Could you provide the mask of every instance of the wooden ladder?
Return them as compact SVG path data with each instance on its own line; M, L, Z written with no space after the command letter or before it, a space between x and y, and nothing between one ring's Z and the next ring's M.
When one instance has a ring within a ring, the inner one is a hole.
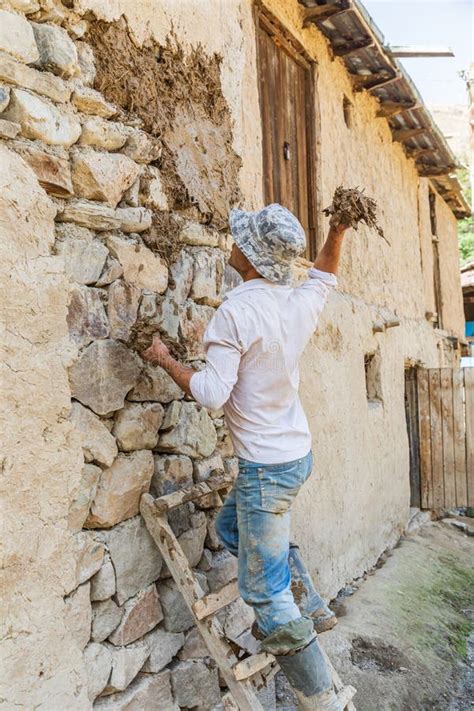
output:
M221 475L212 477L204 482L155 499L149 494L145 494L141 497L140 510L147 527L194 618L195 623L205 642L211 655L215 660L230 691L223 698L224 708L228 711L265 711L256 695L257 689L265 685L279 669L275 657L265 653L254 654L240 661L225 636L221 624L215 615L220 610L239 598L238 586L236 581L229 583L218 591L206 595L195 576L183 551L169 524L167 516L168 512L187 502L191 502L213 493L220 501L219 492L230 487L233 483L233 478ZM326 660L331 671L335 690L342 705L350 711L356 711L351 700L356 690L351 686L344 686L326 655Z

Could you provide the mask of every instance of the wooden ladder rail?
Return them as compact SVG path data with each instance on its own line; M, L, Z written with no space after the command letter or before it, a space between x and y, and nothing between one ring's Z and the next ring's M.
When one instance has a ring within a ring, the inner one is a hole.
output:
M225 476L215 476L204 482L155 499L149 494L145 494L141 497L140 510L146 525L195 620L196 625L220 670L229 690L223 697L224 708L228 711L265 711L256 695L254 685L251 680L263 682L268 681L279 669L275 659L271 654L259 653L238 661L231 647L226 640L221 624L214 616L220 610L240 597L237 582L231 582L215 593L205 594L194 574L182 549L168 522L167 516L168 512L183 504L227 488L232 484L232 479ZM344 685L325 652L323 652L331 673L335 691L343 707L349 711L355 711L355 707L351 699L357 691L353 687Z

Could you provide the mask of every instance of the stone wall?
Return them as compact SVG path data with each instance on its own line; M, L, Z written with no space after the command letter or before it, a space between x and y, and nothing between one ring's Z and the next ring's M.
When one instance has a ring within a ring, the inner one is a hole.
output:
M2 380L6 407L2 417L6 441L1 483L4 503L5 641L2 646L6 707L132 709L219 708L219 676L192 624L188 613L137 511L143 490L159 495L208 477L212 469L236 473L236 464L221 412L207 412L185 397L162 370L144 365L136 349L157 328L180 357L201 368L201 338L206 325L235 277L224 267L230 241L225 229L225 206L237 200L247 208L262 205L261 134L251 0L204 0L193 5L166 0L112 0L1 0L0 5L0 103L2 234ZM409 507L408 452L403 400L405 363L454 364L458 355L424 317L432 294L432 265L422 256L431 244L426 181L419 181L413 164L393 142L385 120L375 118L377 103L367 94L353 94L348 77L315 28L303 29L297 1L268 0L267 4L319 63L317 90L321 122L319 159L322 200L327 204L341 176L377 197L391 248L365 229L350 237L345 248L338 292L333 295L303 358L301 392L314 437L315 471L295 505L294 534L325 596L331 596L356 575L361 574L403 530ZM200 509L190 504L171 517L172 525L204 588L214 591L236 576L236 563L220 550L213 525L216 510L209 500ZM460 332L460 290L455 273L454 218L439 198L443 266L442 288L448 307L445 327L454 334ZM252 612L239 600L222 619L228 636L248 648ZM366 355L375 353L382 400L368 402L364 366ZM342 102L346 94L354 105L353 128L344 126Z
M187 136L174 148L172 132L163 140L165 121L147 125L142 116L109 101L93 87L105 76L105 55L94 61L94 20L86 21L62 3L4 2L0 11L0 151L2 190L2 301L5 359L1 381L9 410L3 429L7 436L2 482L6 512L3 586L8 597L2 670L6 671L4 697L8 707L139 709L215 708L220 702L219 672L193 627L190 615L139 515L139 498L147 490L158 496L209 477L212 470L235 474L235 461L221 412L208 412L187 399L162 369L145 365L137 351L157 329L180 357L200 368L202 333L232 280L223 267L229 236L203 224L210 221L206 178L180 164ZM212 497L199 507L189 503L170 517L172 526L204 589L213 591L236 577L236 563L223 553L214 534L215 501ZM196 111L215 143L207 147L211 160L227 107L217 84L211 97L223 105L217 118L188 96L187 111ZM230 639L245 634L252 621L251 611L239 600L221 616ZM196 56L204 82L217 59ZM186 68L181 64L167 81L179 89ZM237 156L224 141L218 158L238 162ZM239 189L229 169L224 176L230 191ZM179 46L170 51L170 66L179 59ZM147 51L154 61L160 48L156 45ZM18 441L29 443L20 454ZM215 191L219 180L211 175Z

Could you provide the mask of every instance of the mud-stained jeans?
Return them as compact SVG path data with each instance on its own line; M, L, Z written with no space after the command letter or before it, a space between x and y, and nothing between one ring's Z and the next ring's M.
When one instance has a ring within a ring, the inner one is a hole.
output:
M239 459L239 473L233 488L227 497L216 519L216 531L223 544L233 555L238 556L238 580L240 593L245 602L253 607L259 628L265 636L271 635L280 626L301 618L301 614L295 602L290 588L291 578L288 560L290 529L290 508L299 490L311 473L313 460L311 450L305 457L285 463L268 465ZM312 630L310 636L301 643L309 642L313 635Z

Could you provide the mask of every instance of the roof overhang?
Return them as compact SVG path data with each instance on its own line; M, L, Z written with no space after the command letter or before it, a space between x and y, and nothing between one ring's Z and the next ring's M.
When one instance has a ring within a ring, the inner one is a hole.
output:
M432 179L435 186L459 220L471 214L470 208L463 195L461 186L454 173L459 164L429 112L411 79L401 64L386 45L383 35L359 0L297 0L305 7L304 25L315 24L328 39L334 55L342 58L350 76L355 91L367 91L377 99L380 105L377 116L387 120L391 129L393 140L400 142L407 156L413 159L420 176Z

